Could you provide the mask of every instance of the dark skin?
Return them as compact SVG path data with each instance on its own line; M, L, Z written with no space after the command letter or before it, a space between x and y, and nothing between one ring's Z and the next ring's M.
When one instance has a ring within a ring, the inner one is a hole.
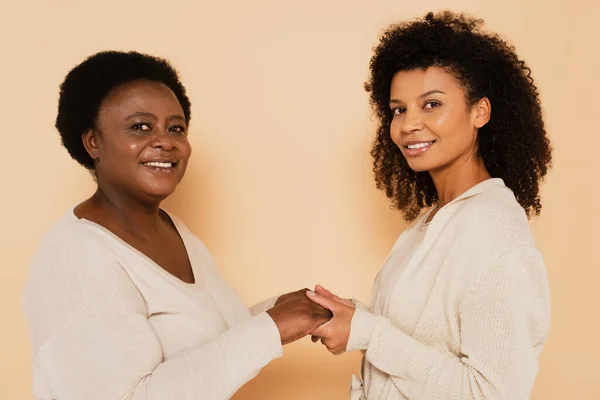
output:
M186 248L177 230L165 212L160 209L160 203L170 195L184 177L188 161L192 151L187 136L187 126L182 109L174 93L163 83L139 80L127 83L113 90L104 100L99 109L95 126L81 136L86 149L94 161L98 187L94 195L76 207L74 212L77 217L86 219L104 227L128 244L149 258L171 275L186 283L194 283L195 279ZM306 336L331 318L331 312L311 301L305 295L306 289L280 296L274 307L267 311L277 326L283 345Z

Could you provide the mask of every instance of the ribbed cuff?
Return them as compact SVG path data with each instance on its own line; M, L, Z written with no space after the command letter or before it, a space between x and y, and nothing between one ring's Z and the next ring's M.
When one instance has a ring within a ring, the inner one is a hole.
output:
M269 314L265 312L263 312L254 317L260 324L264 324L266 332L268 333L268 338L278 344L278 346L274 346L282 355L283 349L281 343L281 338L277 326Z
M280 296L275 296L254 305L249 308L250 311L253 316L255 316L272 308L279 297Z
M356 309L361 309L367 311L369 311L369 308L356 299L352 298L353 299L350 299L353 303Z
M366 359L377 368L384 371L394 371L394 375L403 376L408 373L409 370L416 374L426 373L430 361L431 351L427 351L427 346L420 343L393 325L389 320L385 319L375 327L372 333L371 340L368 348L365 354Z
M379 317L369 312L363 308L358 308L357 306L351 322L351 327L349 339L346 348L347 352L358 350L365 350L369 345L371 337L378 321Z

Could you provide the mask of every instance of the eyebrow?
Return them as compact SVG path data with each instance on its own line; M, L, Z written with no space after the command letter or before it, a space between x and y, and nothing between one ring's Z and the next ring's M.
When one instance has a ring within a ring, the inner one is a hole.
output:
M184 122L186 122L186 120L183 116L176 114L169 116L170 121L172 119L180 120Z
M433 94L446 94L446 93L440 90L431 90L429 91L424 93L420 95L419 94L419 98L423 98L429 96ZM397 104L402 103L400 100L396 99L390 99L389 103L392 104Z
M153 115L155 114L144 112L136 112L126 117L126 119L130 119L138 117L148 117L157 118Z
M150 117L156 119L156 117L154 114L146 112L136 112L126 117L127 120L138 117ZM173 119L180 120L184 122L186 122L186 120L183 116L176 114L169 116L169 120Z

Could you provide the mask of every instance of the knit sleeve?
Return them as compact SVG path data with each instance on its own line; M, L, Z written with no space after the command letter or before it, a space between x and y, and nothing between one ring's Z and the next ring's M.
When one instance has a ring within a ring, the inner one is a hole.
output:
M71 244L59 248L47 246L34 260L24 295L24 309L30 328L36 364L57 398L63 400L143 400L228 399L244 384L251 379L268 363L283 354L278 329L267 313L260 313L237 325L205 344L167 360L163 358L161 344L148 320L144 299L116 259L97 243L75 239Z
M362 303L358 300L354 298L351 299L355 307L355 309L360 310L369 311L369 307Z
M254 305L249 308L250 313L254 316L262 312L265 312L274 306L279 297L280 296L275 296L258 303Z
M419 398L453 400L483 399L492 400L524 400L529 398L538 370L538 356L546 339L549 327L549 297L546 274L542 258L538 251L532 248L526 247L506 252L484 271L459 306L461 346L459 355L444 349L431 347L416 340L394 325L387 318L358 309L352 322L349 350L366 349L365 357L376 368L390 375L396 389L408 398Z

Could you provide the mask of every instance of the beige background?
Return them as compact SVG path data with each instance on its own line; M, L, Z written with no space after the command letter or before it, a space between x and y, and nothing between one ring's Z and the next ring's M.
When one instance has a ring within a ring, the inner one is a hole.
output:
M27 333L20 309L20 294L32 253L45 230L71 206L90 194L94 187L87 173L69 158L54 129L58 85L67 71L89 54L104 49L134 49L166 57L179 68L193 103L192 143L195 151L185 181L166 207L178 214L209 247L225 276L248 304L275 294L320 283L343 295L369 301L372 280L397 236L405 227L399 214L390 210L385 196L374 188L369 151L374 127L362 85L367 76L367 64L379 33L391 22L423 14L430 9L448 8L475 13L486 19L490 28L509 36L532 68L540 88L555 151L555 166L543 189L543 216L531 222L538 243L546 258L552 294L552 325L533 399L600 399L600 323L598 316L600 271L597 154L600 141L597 120L600 111L598 2L581 0L507 0L500 2L466 0L417 2L412 0L208 1L3 1L0 6L1 80L0 110L2 167L0 171L2 217L0 285L0 399L29 399L31 379ZM271 364L234 399L346 399L350 374L358 371L359 355L350 353L336 358L307 339L285 348L285 357Z

